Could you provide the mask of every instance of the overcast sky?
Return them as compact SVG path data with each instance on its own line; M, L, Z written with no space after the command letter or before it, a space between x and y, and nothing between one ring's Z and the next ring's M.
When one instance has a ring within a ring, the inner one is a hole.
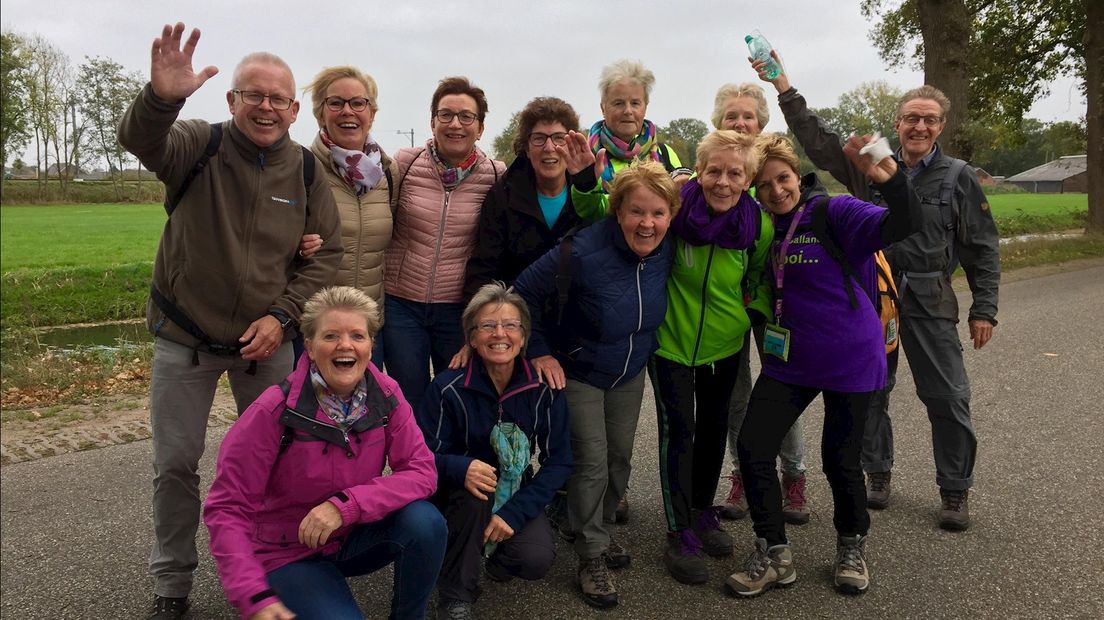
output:
M264 49L282 56L293 69L300 89L323 67L351 63L373 76L380 86L379 106L372 133L388 153L409 144L409 137L397 132L414 130L417 145L429 136L429 101L439 78L464 74L486 91L490 109L481 146L487 151L512 114L534 96L555 95L573 104L585 128L600 117L597 81L602 66L622 57L639 59L657 75L647 117L661 126L679 117L695 117L709 123L714 93L720 84L757 79L747 64L743 35L758 28L782 54L791 80L814 107L835 105L840 94L864 82L881 78L904 90L922 84L922 71L887 69L870 41L871 24L860 15L859 0L836 2L801 0L782 2L714 0L696 2L581 0L506 1L468 0L441 2L418 0L321 2L276 0L190 0L167 2L156 0L3 0L1 22L5 30L41 34L69 55L75 68L88 56L106 56L148 78L150 45L164 23L180 21L203 32L193 63L198 67L215 64L221 72L191 97L181 117L221 120L229 116L224 95L236 62L247 53ZM1055 82L1050 96L1038 102L1030 114L1044 122L1082 118L1086 104L1073 80ZM304 94L301 114L290 130L295 140L309 144L318 128ZM767 130L784 130L784 121L771 95L772 113Z

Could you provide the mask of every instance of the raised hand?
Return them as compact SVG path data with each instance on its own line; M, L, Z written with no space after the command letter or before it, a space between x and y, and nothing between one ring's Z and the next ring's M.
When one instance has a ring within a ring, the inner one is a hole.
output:
M771 80L766 77L766 62L747 57L752 68L757 74L762 81L770 82L775 87L777 92L781 93L790 89L790 84L787 76L784 70L778 74L775 79ZM772 49L771 54L775 61L779 63L779 66L783 66L779 55L776 50Z
M598 153L603 156L596 159L587 142L587 138L581 133L574 131L569 131L566 137L565 146L554 145L557 154L564 159L568 172L573 175L578 173L592 165L602 165L601 169L596 168L596 177L601 178L601 172L604 168L604 149Z
M844 153L856 168L875 183L886 183L897 171L897 165L887 142L879 145L879 141L885 141L876 134L860 136L851 135L843 145ZM865 147L867 152L862 152ZM869 144L872 148L867 148Z
M180 21L174 26L164 25L161 36L154 40L151 53L151 86L157 97L166 101L175 102L185 99L197 90L210 78L218 73L218 68L209 65L197 73L193 70L192 59L194 51L200 37L200 30L194 29L181 49L181 41L185 25Z

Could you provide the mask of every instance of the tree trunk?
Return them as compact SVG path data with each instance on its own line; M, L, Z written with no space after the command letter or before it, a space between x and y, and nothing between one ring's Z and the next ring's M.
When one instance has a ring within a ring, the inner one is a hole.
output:
M966 128L970 116L969 103L969 47L972 18L966 7L964 0L917 0L917 8L924 49L924 66L925 82L940 89L951 100L952 104L940 142L946 154L969 160L974 153Z
M1086 16L1085 43L1085 73L1087 101L1087 138L1088 220L1086 232L1093 233L1104 233L1104 2L1085 0Z

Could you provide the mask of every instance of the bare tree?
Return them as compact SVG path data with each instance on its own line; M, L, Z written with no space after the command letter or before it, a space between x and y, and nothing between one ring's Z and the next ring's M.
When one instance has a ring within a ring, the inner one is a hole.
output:
M38 171L38 191L40 199L46 195L48 173L51 159L50 150L54 140L58 134L56 124L61 117L63 106L60 83L69 59L62 51L40 35L36 34L28 39L29 59L28 103L30 110L30 120L34 137L36 164Z

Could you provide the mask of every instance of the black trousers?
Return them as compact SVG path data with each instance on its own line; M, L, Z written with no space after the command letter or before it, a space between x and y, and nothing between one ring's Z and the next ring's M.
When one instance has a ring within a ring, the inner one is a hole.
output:
M492 516L493 495L487 500L480 500L463 488L439 492L434 499L442 509L448 526L448 541L438 582L439 597L444 600L455 600L474 603L482 592L479 585L482 569L483 533ZM497 565L510 574L528 580L542 579L555 561L555 538L551 527L543 511L508 539L498 544L488 561Z
M771 545L787 543L782 513L781 491L776 469L776 460L784 435L821 390L788 384L761 374L753 389L746 417L737 442L742 477L756 535ZM866 535L869 527L864 476L860 463L865 420L874 392L848 393L825 390L823 396L825 413L821 452L823 469L832 491L834 503L834 526L840 535Z
M712 507L720 474L724 461L728 429L729 405L739 369L739 353L712 363L694 367L686 366L658 356L652 358L653 390L656 396L660 457L660 475L668 530L673 532L692 527L690 509L704 509Z

